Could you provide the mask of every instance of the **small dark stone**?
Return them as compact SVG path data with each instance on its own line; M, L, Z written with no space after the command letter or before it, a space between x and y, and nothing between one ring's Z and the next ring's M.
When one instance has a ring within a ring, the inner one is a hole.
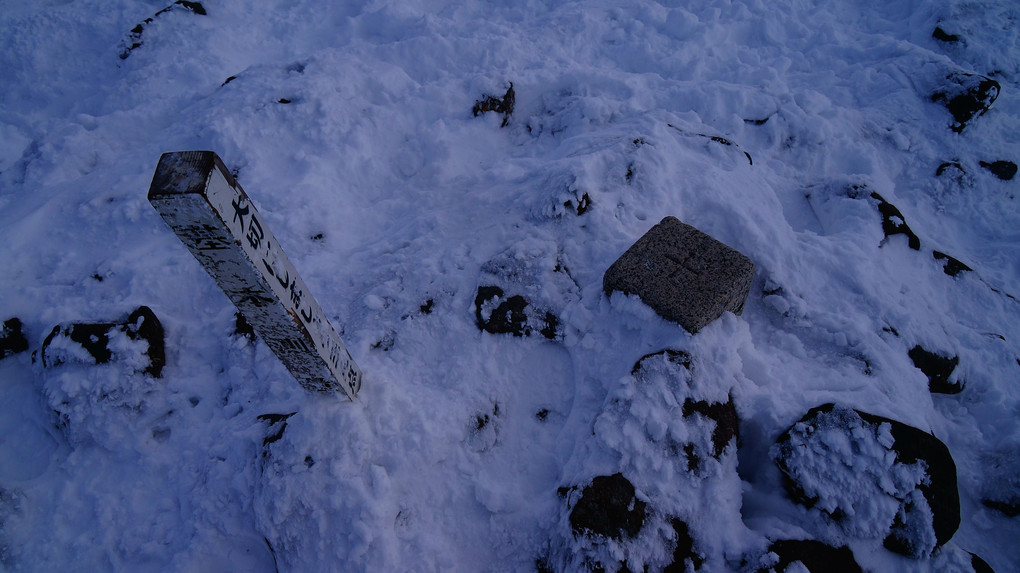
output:
M124 326L128 336L134 340L143 339L148 343L147 353L150 364L144 371L154 377L159 378L165 365L165 339L164 330L160 322L151 309L146 306L139 306L128 318Z
M932 101L944 104L952 115L955 122L952 126L953 131L960 133L965 129L969 121L984 114L999 95L1001 85L996 81L981 75L966 73L950 73L946 78L949 84L946 89L935 93L931 97Z
M688 369L691 367L692 361L690 354L681 350L670 349L666 349L658 352L646 354L633 365L631 372L632 375L637 374L642 368L645 361L656 357L663 356L668 362L676 364Z
M311 240L314 241L322 241L324 237L324 234L320 232L321 233L315 233L317 234L311 236Z
M428 299L424 304L420 305L419 310L421 314L427 315L431 314L434 306L434 299Z
M142 22L133 27L122 43L124 47L119 55L120 59L127 59L132 51L142 46L142 35L146 25L153 23L154 19L173 10L179 6L186 10L198 15L207 15L206 11L201 3L184 0L177 0L176 2L158 11L151 17L147 18ZM231 77L224 84L230 81Z
M685 400L682 411L685 418L697 413L702 415L714 421L715 425L712 436L714 450L712 456L719 460L727 444L739 436L739 421L732 397L726 403L710 403L706 401L694 401L689 398Z
M490 418L488 414L481 414L476 416L474 426L476 430L481 430L485 428L490 422Z
M226 85L231 82L237 78L237 76L233 75L231 75L222 82L221 87Z
M311 468L315 463L314 459L309 455L307 455L304 459L304 464L305 464L307 468Z
M673 552L673 561L663 569L663 573L685 573L687 570L687 561L691 561L691 566L696 570L700 569L704 561L704 556L696 551L694 540L690 534L689 525L676 517L671 520L671 525L677 537L676 545Z
M982 161L979 162L980 166L985 168L1001 180L1012 180L1018 172L1018 165L1010 161L999 160L989 163Z
M203 6L200 2L196 2L185 0L178 0L174 4L180 5L193 12L199 15L207 15L207 13Z
M971 556L971 565L974 570L974 573L994 573L994 570L989 564L976 554L968 552Z
M594 478L591 484L584 488L580 498L570 513L569 519L575 535L600 535L619 540L625 537L632 538L640 531L646 516L646 504L635 497L635 488L622 474L618 473L610 476L599 476Z
M582 194L582 195L578 201L578 204L576 210L576 214L579 216L584 214L590 209L591 205L591 200L589 194L586 192Z
M852 551L846 546L836 548L815 540L782 540L771 543L769 551L779 556L779 561L772 569L777 572L783 572L791 564L799 562L812 573L861 573L862 569L856 561Z
M548 409L542 408L535 414L536 418L540 421L544 421L548 418L549 411Z
M929 390L934 393L955 394L961 392L964 387L964 382L950 383L949 379L959 362L959 356L947 357L927 350L918 345L909 350L908 354L915 366L923 372L929 379Z
M549 311L542 314L532 308L522 295L505 296L503 289L495 286L479 286L475 301L476 320L480 330L495 334L509 334L520 337L530 336L536 330L546 338L554 339L559 336L559 319ZM488 319L483 318L483 307L495 300L499 303L490 313Z
M948 171L946 170L952 169L958 171L961 175L966 173L962 166L959 162L944 162L938 166L936 172L936 176L940 177Z
M263 441L263 446L267 446L281 439L284 432L287 426L287 420L297 413L295 411L287 414L266 414L258 415L257 418L260 421L268 422L268 431Z
M942 42L953 43L960 41L960 37L954 34L949 34L942 29L943 28L937 26L934 30L932 36L936 39Z
M292 100L285 98L280 98L278 101L278 103L283 104L287 104L292 103Z
M1011 502L983 499L982 504L989 508L1000 512L1009 517L1015 517L1020 515L1020 499L1015 499Z
M249 341L254 342L256 335L253 328L250 324L240 312L235 312L235 322L234 335L241 335L248 339Z
M22 323L16 316L4 322L0 331L0 359L22 352L28 349L28 343L26 338L22 331Z
M386 352L390 351L395 344L395 333L391 331L384 334L381 338L371 345L371 349L379 350Z
M83 348L92 358L94 364L108 363L114 355L109 348L109 338L112 331L119 330L135 341L143 340L148 344L145 353L149 360L149 365L142 371L159 379L165 362L164 330L158 319L148 307L141 306L129 315L124 322L114 323L77 323L55 326L43 342L41 353L43 365L48 367L57 366L64 363L64 356L59 353L55 357L50 349L52 343L58 337L65 337Z
M920 250L920 241L916 234L908 227L902 214L895 206L888 202L880 195L876 192L872 192L870 196L878 202L878 209L882 216L882 224L883 232L887 238L897 234L903 234L907 236L909 247L914 250Z
M939 251L933 251L933 257L937 260L943 262L943 269L945 274L953 277L957 276L960 272L974 270L954 257L953 257Z
M512 82L509 82L509 87L502 98L486 95L475 103L472 110L473 116L477 116L481 113L492 111L503 115L501 127L506 127L514 110L515 102L515 94Z

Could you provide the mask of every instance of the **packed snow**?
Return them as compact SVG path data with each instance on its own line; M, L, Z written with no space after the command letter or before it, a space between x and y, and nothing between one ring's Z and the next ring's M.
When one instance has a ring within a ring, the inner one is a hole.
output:
M772 541L810 539L848 548L865 571L973 571L975 554L998 572L1020 569L1020 206L1014 163L1020 161L1020 5L997 0L801 1L781 0L510 2L240 0L0 1L0 322L19 317L30 349L0 358L0 569L15 571L496 571L651 570L753 571L777 564ZM358 398L305 392L262 341L236 333L235 308L145 198L162 152L212 149L233 170L365 374ZM726 313L694 335L660 317L637 296L603 292L603 273L637 239L666 216L675 216L752 259L756 275L741 316ZM882 545L900 498L921 499L922 467L890 458L887 429L858 423L854 435L800 436L799 468L810 474L820 504L809 508L788 498L774 456L776 440L812 408L827 403L886 417L936 435L956 460L962 520L950 542L919 557L900 556ZM111 361L97 364L68 338L53 338L55 363L42 363L42 347L54 328L79 323L117 323L144 304L165 329L166 366L154 377L138 340L113 332ZM571 509L592 479L620 473L632 484L645 522L634 536L589 535L571 525ZM995 102L962 124L945 92L984 78L998 82ZM527 337L484 330L479 325L515 295L526 301ZM916 347L958 363L942 382L959 393L937 393L910 355ZM739 437L717 443L722 422L709 416L730 400L739 418ZM687 525L697 558L674 564L683 537L677 519ZM476 109L488 96L500 102L512 84L514 111ZM479 287L498 287L502 298L481 300ZM830 519L836 508L855 517L850 525Z

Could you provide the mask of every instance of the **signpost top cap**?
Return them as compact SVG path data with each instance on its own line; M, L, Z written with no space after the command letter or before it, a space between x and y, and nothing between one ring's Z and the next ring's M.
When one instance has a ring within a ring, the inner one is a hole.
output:
M214 168L218 168L229 183L233 186L234 180L217 154L211 151L180 151L163 153L158 164L147 196L150 201L156 198L184 194L200 194L204 192L207 180Z

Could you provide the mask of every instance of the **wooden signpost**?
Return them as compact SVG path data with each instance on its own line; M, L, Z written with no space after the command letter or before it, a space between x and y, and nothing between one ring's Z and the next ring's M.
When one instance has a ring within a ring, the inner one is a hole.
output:
M361 387L361 373L320 307L246 194L215 153L208 151L181 151L162 154L147 195L150 202L291 373L306 389L327 392L341 390L353 400Z

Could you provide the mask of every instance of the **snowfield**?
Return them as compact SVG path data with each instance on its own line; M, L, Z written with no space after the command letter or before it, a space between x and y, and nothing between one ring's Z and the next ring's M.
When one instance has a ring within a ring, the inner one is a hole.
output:
M766 571L836 570L784 558L781 541L814 540L848 551L864 571L1016 571L1020 559L1020 178L1020 5L993 0L626 2L294 1L0 1L0 321L18 317L28 350L5 350L0 361L0 569L14 571ZM214 150L244 187L365 374L358 399L305 392L262 341L236 332L235 308L145 198L163 151ZM637 296L603 292L603 274L640 236L671 215L750 257L756 271L742 315L725 314L694 335L660 317ZM943 540L945 463L913 456L903 429L889 420L917 429L944 444L954 464L960 525ZM150 307L164 329L165 365L156 378L145 346L126 318L141 306ZM101 364L69 333L74 324L110 324L110 360ZM485 330L510 300L527 302L522 336ZM499 102L513 84L513 114L471 110L489 95ZM829 416L804 420L810 409L835 403ZM0 338L5 347L17 338L12 321Z

